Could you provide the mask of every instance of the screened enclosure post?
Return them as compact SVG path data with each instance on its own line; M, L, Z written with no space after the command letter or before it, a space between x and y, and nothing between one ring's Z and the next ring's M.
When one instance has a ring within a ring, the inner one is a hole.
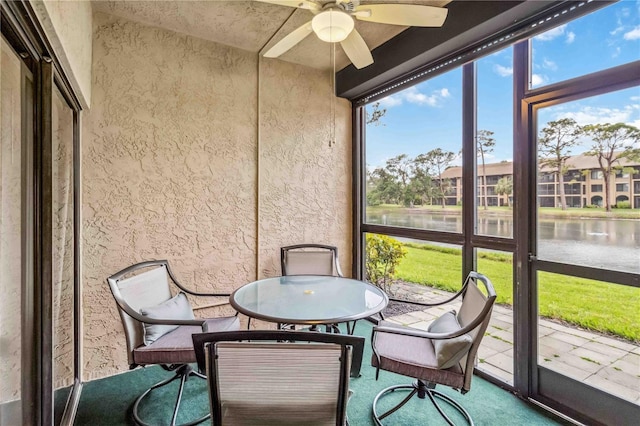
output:
M523 100L529 84L529 41L523 41L514 45L513 83L514 87L514 165L513 169L514 189L514 238L518 242L515 254L514 271L515 282L514 289L514 356L515 360L514 371L514 384L517 391L525 397L529 397L533 390L533 364L537 360L532 359L534 352L534 335L537 324L533 319L537 316L530 310L536 305L530 299L536 295L532 288L529 273L529 258L531 239L531 211L535 205L535 191L530 193L530 173L535 174L535 160L528 130L527 121L529 105Z

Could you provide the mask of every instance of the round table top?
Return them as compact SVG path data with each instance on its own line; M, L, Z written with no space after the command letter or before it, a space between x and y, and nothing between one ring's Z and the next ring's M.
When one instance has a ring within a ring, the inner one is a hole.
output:
M388 297L381 289L362 281L341 277L301 275L269 278L249 283L238 289L230 297L230 303L239 312L251 317L272 322L299 324L330 324L350 321L374 315L384 309L388 303Z

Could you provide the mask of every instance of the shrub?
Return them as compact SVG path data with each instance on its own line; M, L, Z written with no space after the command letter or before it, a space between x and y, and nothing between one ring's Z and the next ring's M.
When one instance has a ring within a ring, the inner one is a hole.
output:
M387 236L374 234L367 234L366 239L366 272L367 280L379 287L386 292L389 292L396 270L396 268L407 253L402 244L393 238Z
M592 204L588 204L590 205L585 205L584 208L590 209L594 209L601 208L600 206Z
M629 209L631 208L631 204L630 201L620 201L616 203L615 207L618 209Z

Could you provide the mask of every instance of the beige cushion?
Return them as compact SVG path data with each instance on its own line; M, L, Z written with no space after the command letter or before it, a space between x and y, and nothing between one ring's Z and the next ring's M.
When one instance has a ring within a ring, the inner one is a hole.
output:
M172 298L155 306L146 308L141 308L140 313L145 316L156 319L164 319L191 320L195 319L191 306L185 294L182 292ZM179 325L173 325L151 324L144 323L144 344L149 345L166 334L176 329Z
M441 369L446 369L458 364L458 363L468 352L472 344L472 337L467 334L458 337L446 339L432 339L436 357L437 367ZM457 319L455 311L451 311L444 314L438 318L429 326L428 331L434 333L449 333L457 331L461 329Z
M166 334L149 346L140 346L133 351L133 362L140 365L155 364L180 364L196 362L196 357L193 345L192 334L199 333L206 331L212 332L223 331L238 331L240 328L240 323L237 316L207 319L202 327L198 326L180 326L173 331Z

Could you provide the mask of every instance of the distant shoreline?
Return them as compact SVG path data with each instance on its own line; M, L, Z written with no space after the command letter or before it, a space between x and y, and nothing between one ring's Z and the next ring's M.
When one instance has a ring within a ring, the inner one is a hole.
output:
M552 219L562 219L566 218L583 219L595 219L599 218L614 219L640 220L640 209L614 209L610 212L603 211L605 209L577 208L568 208L564 211L559 208L544 207L539 209L541 218ZM443 208L440 206L425 206L407 207L396 205L381 205L379 206L366 206L367 213L380 214L391 213L396 214L400 213L409 215L413 215L426 213L446 215L461 215L461 206L447 206ZM508 207L490 207L485 211L481 206L478 210L478 215L483 216L513 217L513 209Z

